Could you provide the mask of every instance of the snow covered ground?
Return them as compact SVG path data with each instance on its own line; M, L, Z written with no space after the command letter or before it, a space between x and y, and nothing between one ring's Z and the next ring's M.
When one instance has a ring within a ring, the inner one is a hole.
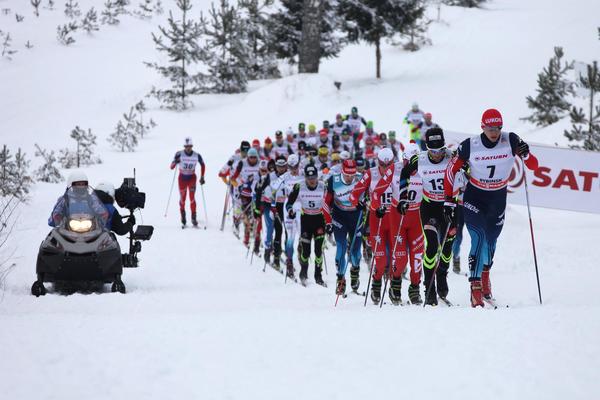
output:
M319 123L354 105L379 128L401 130L401 119L412 101L417 101L445 127L457 131L476 131L481 110L493 105L504 111L506 126L537 142L564 143L559 127L533 132L517 119L527 114L524 97L534 92L536 73L545 65L555 45L564 45L566 57L589 61L600 52L596 30L600 2L580 0L562 2L501 0L490 2L484 11L442 7L442 22L431 25L433 46L411 55L386 46L383 56L383 81L374 80L374 48L352 45L337 59L326 61L319 76L290 76L278 81L253 83L250 93L232 96L205 96L195 100L196 109L182 115L151 108L150 113L159 125L133 154L115 153L105 141L122 113L141 98L158 79L141 62L157 59L149 35L156 23L127 19L118 27L104 28L92 38L80 37L72 49L57 45L54 27L65 22L61 11L45 12L36 20L27 1L0 0L0 6L27 15L20 25L13 16L0 15L0 29L11 31L20 48L13 61L0 61L0 136L14 151L19 145L32 156L34 143L56 149L67 145L69 131L76 125L91 128L99 137L98 151L105 163L86 170L92 182L108 179L117 184L136 166L140 188L148 195L143 221L157 227L153 240L144 244L140 269L125 272L128 294L52 295L37 299L29 295L39 243L47 233L46 218L63 185L36 184L29 203L20 208L18 229L7 251L15 250L15 266L4 282L0 308L0 379L5 399L146 398L206 398L211 399L282 398L380 398L384 397L526 399L593 398L600 390L597 372L600 367L600 301L597 295L593 253L598 238L600 215L533 209L544 305L538 304L526 208L511 205L498 247L492 278L497 299L510 304L509 309L473 310L468 306L468 284L464 276L450 276L451 299L461 307L428 309L362 306L363 298L349 296L334 308L332 251L328 255L330 289L283 284L283 276L245 259L245 250L230 233L217 231L225 190L215 173L241 139L262 138L299 121ZM205 231L178 229L176 200L172 202L167 220L163 216L173 173L166 167L187 135L193 137L208 166L206 190L209 228ZM461 254L466 261L469 240L467 236ZM29 39L36 45L29 51L21 45ZM333 80L343 81L341 92L334 89ZM80 0L84 8L96 2ZM363 264L363 287L368 278Z

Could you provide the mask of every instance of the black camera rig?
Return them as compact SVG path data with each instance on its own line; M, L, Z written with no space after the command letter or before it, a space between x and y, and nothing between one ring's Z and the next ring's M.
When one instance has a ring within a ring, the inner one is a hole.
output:
M115 200L120 207L129 209L131 217L136 209L145 207L145 203L146 197L145 193L139 191L136 185L135 170L134 168L134 178L124 178L121 187L115 190ZM150 240L153 234L154 227L149 225L138 225L134 233L133 227L131 227L129 238L129 253L122 254L123 268L138 268L138 259L137 254L142 250L141 241L145 241Z

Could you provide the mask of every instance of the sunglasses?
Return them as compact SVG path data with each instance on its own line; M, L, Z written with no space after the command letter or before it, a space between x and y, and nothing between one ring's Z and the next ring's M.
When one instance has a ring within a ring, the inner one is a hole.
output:
M441 147L443 148L435 149L428 148L428 150L431 154L438 155L444 153L446 149L445 147Z
M491 131L499 131L497 132L501 131L502 127L500 126L501 127L491 126L486 126L483 128Z

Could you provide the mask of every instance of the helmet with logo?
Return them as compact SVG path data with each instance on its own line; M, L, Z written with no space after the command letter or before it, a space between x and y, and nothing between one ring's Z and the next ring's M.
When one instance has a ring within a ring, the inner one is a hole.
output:
M356 161L355 161L351 159L348 159L343 162L342 171L342 173L346 175L352 175L356 174L356 170L357 166Z
M503 121L501 113L496 109L488 109L482 114L481 123L481 128L483 129L487 127L495 127L501 129L503 125Z
M445 147L445 143L444 134L442 129L438 127L434 127L427 130L425 137L426 145L428 149L441 149Z

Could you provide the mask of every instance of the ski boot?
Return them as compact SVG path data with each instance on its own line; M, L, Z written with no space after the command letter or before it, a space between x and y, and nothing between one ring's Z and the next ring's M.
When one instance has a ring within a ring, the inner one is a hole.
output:
M482 273L482 281L481 279L482 287L482 293L484 298L488 300L493 300L493 298L490 277L490 272L491 266L485 265L484 265Z
M322 266L317 264L316 266L315 264L315 271L314 275L315 283L322 286L327 287L327 286L322 277Z
M401 295L401 290L402 278L392 278L389 290L389 297L392 304L396 305L400 305L402 304Z
M191 218L192 224L194 227L198 227L198 223L196 215L196 212L192 212L191 214Z
M260 238L258 238L254 241L254 245L253 252L257 257L260 256Z
M356 266L352 266L350 270L351 286L352 290L356 292L357 292L358 289L360 284L359 275L360 267Z
M471 304L473 308L480 306L480 307L484 307L482 284L481 280L473 280L469 283L471 283Z
M336 294L342 296L346 295L345 294L346 288L346 282L345 277L341 275L337 275L336 290Z
M186 217L186 213L185 210L180 210L181 217L181 221L182 227L185 227L187 223Z
M437 292L438 296L443 299L447 299L446 298L448 294L449 290L447 282L447 276L448 272L447 269L445 270L440 266L436 272Z
M453 257L453 272L459 274L461 273L460 262L460 256L456 256L458 257Z
M420 305L423 303L422 299L420 295L420 285L418 284L415 285L411 284L410 285L408 289L409 301L410 299L411 304Z
M307 279L308 267L308 263L301 263L301 268L299 276L300 277L300 281L303 286L307 286Z
M276 270L276 271L280 271L280 255L275 255L273 261L272 268Z
M433 269L428 268L424 268L424 276L425 298L425 304L427 305L438 306L435 278Z
M264 257L264 259L265 263L270 265L271 261L271 248L265 248Z
M286 269L287 277L291 279L295 279L294 276L294 271L293 262L291 258L288 258L286 261Z
M372 300L374 304L378 304L381 300L381 293L382 281L381 279L377 280L373 279L372 283L371 292L371 300Z

